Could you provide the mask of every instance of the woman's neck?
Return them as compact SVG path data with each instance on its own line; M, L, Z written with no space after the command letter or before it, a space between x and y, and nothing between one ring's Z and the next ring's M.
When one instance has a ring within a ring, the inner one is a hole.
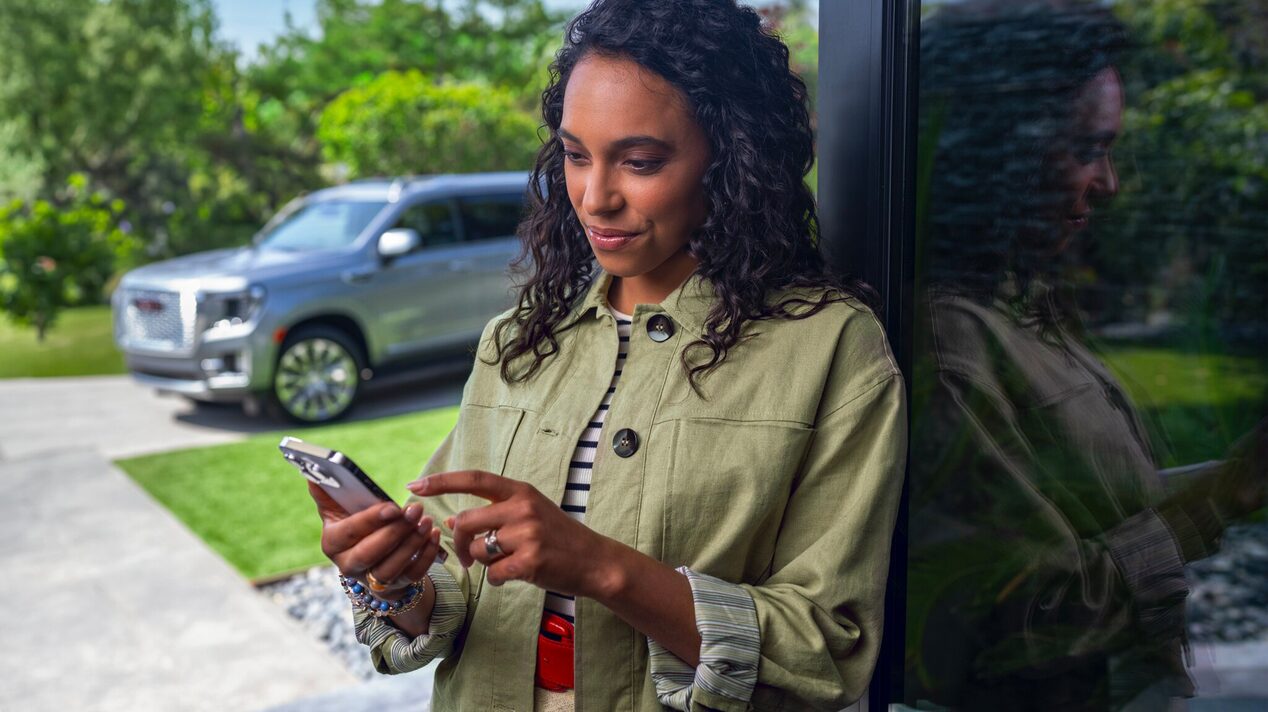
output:
M617 310L632 315L637 304L659 304L670 294L684 283L696 270L699 262L685 250L667 260L655 269L645 274L627 277L614 276L607 295L609 304Z

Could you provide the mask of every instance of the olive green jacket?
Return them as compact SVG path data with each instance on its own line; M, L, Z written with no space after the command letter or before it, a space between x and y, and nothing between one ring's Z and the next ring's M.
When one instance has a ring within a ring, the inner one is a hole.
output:
M625 427L638 433L638 449L626 458L600 443L585 524L666 563L735 583L752 596L762 639L756 685L750 700L735 700L695 686L692 709L839 709L862 695L871 677L880 641L890 539L896 515L907 444L904 387L880 324L870 311L856 303L837 303L806 319L750 322L750 338L731 350L722 366L701 381L703 398L690 388L679 354L701 332L714 296L708 283L695 275L660 304L636 306L628 359L606 420L605 437ZM526 383L504 384L496 366L478 360L466 385L457 425L425 467L425 473L478 468L531 483L547 497L561 502L576 441L610 386L618 347L615 321L605 306L610 277L602 272L565 322L557 353ZM545 592L524 582L485 587L482 566L464 571L451 555L446 566L454 581L438 575L439 597L430 635L411 641L383 623L359 620L358 632L381 672L406 672L441 654L433 708L442 711L532 711L536 641ZM580 711L662 710L649 671L647 639L592 599L576 600L576 705ZM426 500L437 520L483 503L472 495ZM660 313L672 320L667 341L651 338ZM489 361L493 320L482 338L480 354Z

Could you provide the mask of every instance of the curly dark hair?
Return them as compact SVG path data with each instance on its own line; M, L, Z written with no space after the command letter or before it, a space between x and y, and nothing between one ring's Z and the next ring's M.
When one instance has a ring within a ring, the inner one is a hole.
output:
M542 95L542 112L548 134L530 177L529 213L518 229L525 249L514 267L522 279L516 309L495 327L494 343L504 382L528 380L558 348L559 326L596 277L592 250L570 203L564 177L564 157L559 135L565 92L572 70L590 54L626 58L666 79L686 96L696 120L709 137L712 160L703 178L708 207L707 218L689 239L688 248L698 262L697 273L711 284L719 297L707 316L704 333L682 353L682 365L698 394L698 378L719 366L731 348L755 334L741 335L746 322L774 318L805 318L840 300L873 304L873 292L861 282L832 275L818 249L818 223L813 195L804 180L814 157L805 83L790 70L788 48L764 26L758 13L731 0L598 0L566 26L563 45L551 66L551 80ZM816 292L768 303L772 291L802 287ZM693 365L688 352L705 349L710 357Z

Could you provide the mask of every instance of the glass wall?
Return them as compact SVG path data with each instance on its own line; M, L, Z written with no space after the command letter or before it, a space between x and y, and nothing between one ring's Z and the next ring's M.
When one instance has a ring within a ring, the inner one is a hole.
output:
M1268 702L1268 517L1265 509L1268 415L1268 14L1257 0L982 1L921 3L915 168L915 298L912 308L912 416L903 703L923 709L1262 709Z

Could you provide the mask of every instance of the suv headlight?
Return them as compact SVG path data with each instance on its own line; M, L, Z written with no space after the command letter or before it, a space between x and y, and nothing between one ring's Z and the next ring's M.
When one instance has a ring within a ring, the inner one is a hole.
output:
M211 330L228 328L252 321L259 315L266 297L266 289L260 285L252 285L244 292L209 294L204 299L203 306Z

